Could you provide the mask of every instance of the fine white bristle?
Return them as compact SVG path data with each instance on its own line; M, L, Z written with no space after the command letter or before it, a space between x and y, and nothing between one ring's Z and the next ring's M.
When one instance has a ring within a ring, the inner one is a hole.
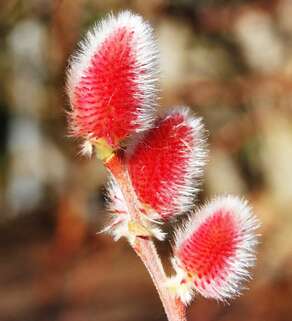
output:
M92 142L89 141L91 140L86 140L82 143L81 148L81 154L89 158L92 156L93 150L93 146Z
M107 208L110 213L112 217L110 224L100 232L107 232L112 235L115 241L119 240L122 236L123 237L127 238L130 244L134 244L135 238L141 236L146 237L153 237L161 241L165 239L166 234L157 226L157 222L150 220L143 214L143 210L141 206L140 213L141 224L137 224L133 219L128 209L126 201L122 192L118 184L112 175L108 184L107 193Z
M186 166L186 172L184 176L184 182L180 185L173 186L177 194L175 199L176 213L178 215L186 212L193 208L195 195L198 193L200 184L207 158L207 154L208 152L206 144L206 131L202 122L202 118L193 116L189 108L187 107L180 107L174 109L168 113L168 117L171 117L173 114L178 113L182 114L184 117L186 125L191 128L191 135L194 142L194 147L189 147L190 155L185 155L189 162ZM164 191L164 193L169 193L167 187Z

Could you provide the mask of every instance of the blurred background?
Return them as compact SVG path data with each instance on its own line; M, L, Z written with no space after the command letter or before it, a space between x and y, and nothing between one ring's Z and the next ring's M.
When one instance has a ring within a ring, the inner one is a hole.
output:
M141 263L124 240L116 243L106 235L95 235L106 223L107 216L104 207L104 188L106 173L101 164L81 157L78 153L78 144L67 136L64 108L69 107L64 88L65 71L68 57L87 28L110 11L116 12L126 8L140 13L154 25L161 53L161 110L167 107L184 104L191 106L196 114L203 117L209 132L210 157L198 203L219 193L230 193L244 195L249 199L262 223L258 262L253 272L254 280L248 284L250 290L229 305L198 297L188 310L189 321L287 321L292 320L292 66L292 0L251 1L189 0L9 0L0 2L0 149L0 321L166 321L160 302L150 279ZM167 260L171 247L158 244L161 255Z

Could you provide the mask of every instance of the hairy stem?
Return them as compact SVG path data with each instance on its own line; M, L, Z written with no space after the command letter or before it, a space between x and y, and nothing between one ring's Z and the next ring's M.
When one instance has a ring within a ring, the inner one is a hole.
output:
M175 298L170 292L165 285L167 280L167 277L164 270L159 256L156 249L153 241L149 238L143 238L137 237L134 244L132 246L137 255L139 256L146 267L153 281L162 302L164 309L169 321L186 321L185 307L180 300ZM141 219L139 211L137 199L128 175L124 160L122 155L116 155L114 154L105 164L115 178L118 183L119 184L127 204L128 209L132 217L137 223L141 223Z

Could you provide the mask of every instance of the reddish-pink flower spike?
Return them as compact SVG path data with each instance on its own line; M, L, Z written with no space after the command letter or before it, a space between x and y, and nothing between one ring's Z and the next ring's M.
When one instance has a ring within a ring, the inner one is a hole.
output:
M143 21L141 17L127 11L119 14L115 17L110 15L88 32L85 38L79 45L79 49L72 58L69 65L67 87L71 105L70 120L70 128L72 135L93 142L100 138L104 139L110 146L115 147L130 134L147 128L151 125L153 110L156 104L157 89L156 85L158 73L157 50L150 25ZM90 145L84 148L90 150Z
M194 195L197 191L199 179L202 173L202 168L205 162L204 131L201 119L190 116L187 108L176 109L157 121L154 127L146 132L142 138L134 145L128 156L128 169L131 180L138 197L145 206L146 212L154 218L159 218L165 220L190 209L193 205L193 201Z
M257 237L255 232L259 225L257 219L252 215L251 210L245 201L243 201L236 197L229 196L225 197L220 197L214 200L201 209L189 219L185 226L176 233L173 264L177 274L170 282L175 286L177 295L187 304L191 299L193 290L197 291L207 298L214 298L220 300L224 300L233 297L239 293L241 284L243 280L249 277L249 273L248 268L254 264L255 258L254 250L257 243Z

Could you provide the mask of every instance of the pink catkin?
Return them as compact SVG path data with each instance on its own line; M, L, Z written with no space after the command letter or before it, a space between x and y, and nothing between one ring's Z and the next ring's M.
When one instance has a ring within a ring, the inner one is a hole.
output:
M239 294L242 281L249 276L248 268L253 265L255 258L255 246L257 242L257 238L255 231L258 227L258 222L252 214L250 209L245 202L236 197L230 196L217 198L202 208L190 218L183 228L177 231L174 252L174 258L175 268L180 270L181 276L180 282L188 282L190 292L195 290L206 297L224 300ZM188 302L192 295L187 295L185 301Z
M203 129L200 119L189 116L189 111L186 109L175 109L163 118L158 119L154 127L146 132L144 135L132 149L128 158L128 168L132 183L139 199L158 214L159 218L166 220L189 209L193 201L193 197L197 190L198 180L202 172L205 152L203 144Z
M90 31L80 46L80 50L74 55L69 66L67 86L71 105L71 110L69 118L71 135L92 140L104 138L110 146L117 147L119 142L135 131L139 131L148 127L152 120L152 113L156 98L156 93L157 53L152 37L152 29L140 17L124 11L116 17L110 16Z

